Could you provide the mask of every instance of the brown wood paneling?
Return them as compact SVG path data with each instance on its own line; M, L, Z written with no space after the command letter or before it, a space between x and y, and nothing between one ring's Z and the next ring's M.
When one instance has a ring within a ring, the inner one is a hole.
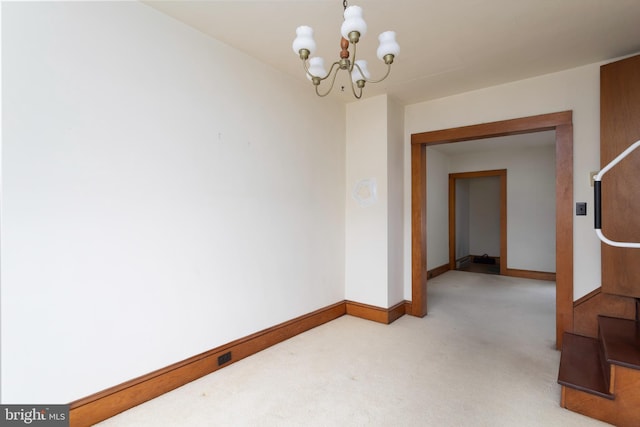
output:
M413 145L411 148L411 169L412 219L412 316L424 317L427 313L427 273L426 224L426 147L419 145Z
M601 287L592 291L578 299L578 300L574 301L574 312L576 308L577 307L593 298L597 297L602 291Z
M640 423L640 380L640 371L618 366L611 372L614 377L615 398L611 400L563 386L562 397L562 406L575 412L621 427L637 427Z
M267 329L148 374L79 400L70 403L70 427L90 426L154 398L203 376L285 340L346 314L346 305L343 301L327 307ZM231 351L232 357L231 361L218 367L218 356Z
M629 319L635 319L635 303L634 299L626 297L603 293L601 288L599 288L581 298L574 303L574 333L595 338L598 336L598 316L601 315Z
M618 410L613 424L623 427L636 427L640 425L640 371L620 366L615 366L615 391L616 395L621 397L618 403Z
M601 168L606 165L628 147L640 139L640 55L601 66L601 139L600 148ZM640 171L640 150L636 150L607 173L602 180L602 231L605 236L615 241L640 242ZM629 296L640 297L640 249L613 247L602 243L602 284L604 292Z
M562 399L561 403L562 407L589 417L597 419L604 422L608 422L615 416L616 408L615 400L611 400L577 390L569 387L563 386Z
M573 330L573 140L572 111L561 112L455 128L411 134L412 214L412 290L413 313L426 313L426 278L423 273L426 257L426 146L431 145L550 130L556 130L556 339L557 347L561 348L563 332ZM507 263L505 258L501 264L506 267ZM425 257L420 263L420 257Z
M557 348L560 349L562 345L562 337L564 332L573 330L573 283L574 277L573 273L574 265L573 254L574 250L573 241L573 127L571 122L556 126L556 326Z

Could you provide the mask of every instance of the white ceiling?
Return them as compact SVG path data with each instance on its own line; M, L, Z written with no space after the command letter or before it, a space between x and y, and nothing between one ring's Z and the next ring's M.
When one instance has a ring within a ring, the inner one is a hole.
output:
M362 6L369 31L358 45L358 58L367 59L373 79L384 73L385 67L375 56L378 34L386 30L395 30L401 49L389 78L381 83L366 85L365 97L386 93L404 105L549 73L640 52L640 0L355 0L349 3ZM314 28L318 51L328 64L338 58L343 7L341 0L259 0L183 1L143 1L148 5L173 17L309 85L309 91L313 91L312 85L306 80L300 60L291 48L297 25L308 25ZM348 88L342 94L337 87L332 96L345 102L354 101ZM348 85L347 80L341 76L336 85Z

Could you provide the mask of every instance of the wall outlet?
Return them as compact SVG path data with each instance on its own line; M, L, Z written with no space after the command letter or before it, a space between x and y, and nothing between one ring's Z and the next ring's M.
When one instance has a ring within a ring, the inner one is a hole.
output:
M232 353L230 351L228 352L223 354L219 356L218 357L218 366L220 366L231 361L232 357Z

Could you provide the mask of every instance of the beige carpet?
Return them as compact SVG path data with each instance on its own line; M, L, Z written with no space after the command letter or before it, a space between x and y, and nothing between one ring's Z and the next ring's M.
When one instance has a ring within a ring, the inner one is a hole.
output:
M451 271L429 282L429 315L422 319L405 316L390 325L383 325L349 316L345 316L250 357L101 423L105 426L468 426L543 426L582 427L607 425L560 408L560 387L556 381L560 354L554 349L555 331L555 283L467 272Z

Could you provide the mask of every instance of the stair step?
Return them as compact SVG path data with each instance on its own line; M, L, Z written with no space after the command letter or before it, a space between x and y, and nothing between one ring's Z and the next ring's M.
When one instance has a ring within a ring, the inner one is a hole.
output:
M608 399L614 399L614 395L609 393L607 373L602 369L600 353L600 344L598 340L593 338L569 333L565 333L563 337L563 342L559 372L558 377L558 383L565 386Z
M616 318L605 316L598 316L599 334L604 350L604 356L609 363L618 365L633 369L640 370L640 323L634 320Z

